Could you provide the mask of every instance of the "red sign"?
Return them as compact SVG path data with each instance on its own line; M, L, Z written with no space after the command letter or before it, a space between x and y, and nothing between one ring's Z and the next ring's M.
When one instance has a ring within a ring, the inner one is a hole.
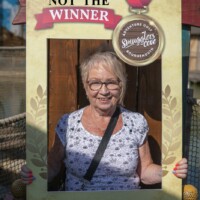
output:
M104 24L105 28L110 29L114 29L118 23L121 19L121 16L117 15L115 15L113 10L111 9L94 8L90 7L84 8L86 7L57 7L53 8L45 8L43 9L43 13L39 14L36 15L37 23L35 29L37 30L41 29L52 28L54 23L73 22L73 23L77 22L90 23L100 23Z

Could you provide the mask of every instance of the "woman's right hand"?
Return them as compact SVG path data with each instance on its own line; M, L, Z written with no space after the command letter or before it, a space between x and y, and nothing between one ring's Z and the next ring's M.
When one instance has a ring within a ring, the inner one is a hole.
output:
M31 184L35 179L35 177L33 175L32 170L27 167L27 165L23 165L21 168L21 172L20 173L22 182L26 184L27 185Z

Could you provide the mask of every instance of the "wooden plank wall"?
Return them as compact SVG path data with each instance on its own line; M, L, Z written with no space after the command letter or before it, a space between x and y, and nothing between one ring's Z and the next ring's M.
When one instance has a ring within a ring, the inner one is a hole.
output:
M48 121L49 151L53 144L55 135L54 129L59 119L64 113L68 113L85 106L88 104L82 84L78 66L83 59L90 53L100 46L107 44L111 45L111 41L101 40L76 40L52 39L48 41ZM125 107L133 111L137 111L143 114L146 118L150 126L149 139L153 158L156 163L161 163L161 153L160 149L161 145L161 92L161 59L159 59L147 66L137 68L135 67L126 65L126 68L128 76L128 81L127 92L125 98Z
M65 113L71 112L77 109L77 71L76 67L78 63L78 54L77 50L78 46L78 42L75 40L49 40L48 43L49 48L48 61L49 61L48 66L48 126L49 150L52 146L54 141L55 133L54 131L57 123L60 117Z

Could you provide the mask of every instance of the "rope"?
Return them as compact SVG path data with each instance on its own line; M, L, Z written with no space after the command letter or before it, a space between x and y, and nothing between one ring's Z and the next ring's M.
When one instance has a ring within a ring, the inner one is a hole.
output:
M13 123L23 119L25 119L26 115L26 113L20 113L22 114L14 115L14 116L2 119L0 119L0 127L3 126L5 126L7 124Z

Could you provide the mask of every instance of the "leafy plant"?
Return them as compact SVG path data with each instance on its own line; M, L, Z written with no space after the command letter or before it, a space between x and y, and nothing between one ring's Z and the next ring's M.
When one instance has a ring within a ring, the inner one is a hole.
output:
M164 170L163 171L163 176L167 175L169 171L167 169L167 165L172 164L176 159L175 153L174 152L180 147L181 143L180 139L179 141L179 136L181 132L182 131L180 122L181 118L181 114L179 110L178 112L176 108L177 104L177 100L176 98L171 96L171 89L169 85L167 85L165 89L162 93L162 103L163 107L162 111L164 115L163 123L165 127L163 135L162 152L162 165Z
M31 121L34 126L28 126L27 129L29 133L29 139L27 143L27 149L33 154L33 158L30 159L33 165L41 169L39 174L43 179L47 179L47 145L44 145L44 143L46 135L41 131L37 128L43 126L45 122L44 117L46 112L47 96L46 90L44 91L40 84L37 88L37 95L34 99L33 96L30 101L31 108L31 112L26 114L29 121Z

